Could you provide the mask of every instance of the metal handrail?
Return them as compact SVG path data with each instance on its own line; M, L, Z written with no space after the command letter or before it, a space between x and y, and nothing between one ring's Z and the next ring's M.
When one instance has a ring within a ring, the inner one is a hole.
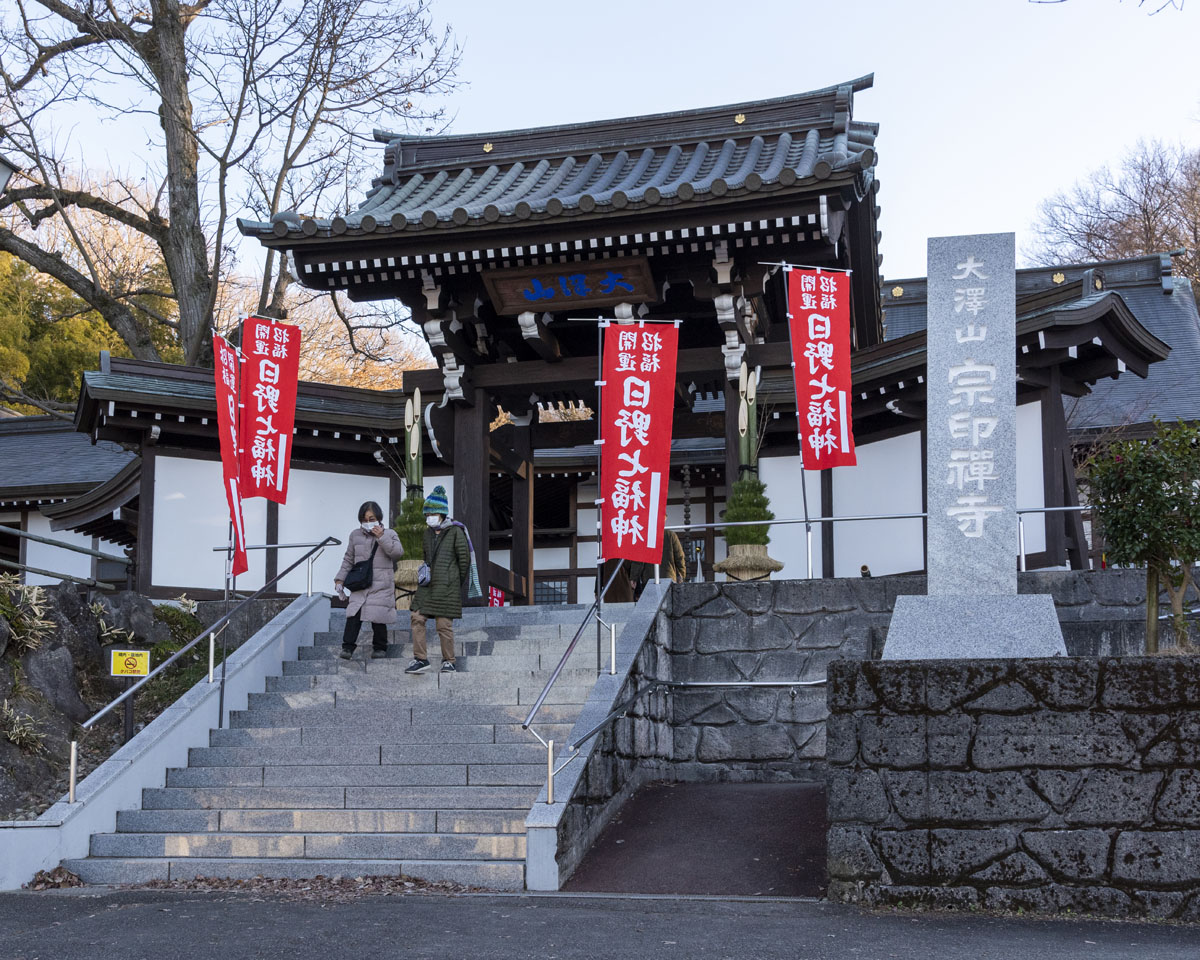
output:
M554 804L553 778L575 759L580 756L579 748L614 720L626 714L630 707L645 695L658 689L699 688L757 688L766 687L789 688L823 685L828 681L822 679L805 681L798 680L782 681L678 681L652 680L643 688L624 701L578 739L568 746L570 753L558 767L554 767L553 740L542 741L547 750L547 767L548 771L547 804Z
M284 570L273 577L254 593L239 602L218 620L140 680L131 686L102 709L80 724L81 729L90 729L96 722L130 697L206 638L210 638L210 650L213 639L224 630L235 615L245 606L265 593L268 589L314 554L318 554L328 546L342 544L337 538L329 536L322 541ZM77 740L71 742L71 757L68 802L74 804L77 772ZM225 674L223 669L220 681L220 703L224 700ZM209 684L213 682L210 658ZM222 722L220 715L217 722Z
M128 565L132 562L128 557L122 557L112 554L105 553L94 549L66 543L14 528L6 527L3 533L38 542L112 562Z
M591 604L574 636L546 684L532 706L521 728L529 730L534 718L544 702L552 686L557 680L593 615L597 613L599 606L623 565L624 560L619 560L607 582ZM531 731L541 742L542 738L535 731ZM612 654L615 660L615 648Z
M96 580L30 566L6 560L0 558L0 566L43 576L74 582L95 589L111 591L116 589L113 585Z
M314 555L308 555L307 582L307 595L312 596L312 572L313 564L323 551L324 547L330 544L323 541L288 544L274 544L248 545L244 547L245 551L272 549L294 549L310 547L319 548ZM231 550L230 545L212 548L213 552L230 554ZM210 683L213 666L213 652L210 644ZM341 541L333 538L336 544L340 545ZM280 578L285 574L281 574L276 579Z
M1018 522L1019 557L1019 572L1026 572L1027 567L1024 526L1024 514L1029 513L1080 512L1092 510L1091 505L1079 505L1075 506L1043 507L1017 508Z

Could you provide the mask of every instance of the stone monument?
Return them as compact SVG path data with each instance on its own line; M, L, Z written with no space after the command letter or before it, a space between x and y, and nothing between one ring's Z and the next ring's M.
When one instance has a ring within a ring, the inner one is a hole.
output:
M1018 527L1016 509L1016 348L1015 237L1012 233L929 239L928 245L927 390L927 545L928 595L898 597L883 653L883 659L905 659L1056 656L1066 652L1052 598L1048 595L1017 595Z

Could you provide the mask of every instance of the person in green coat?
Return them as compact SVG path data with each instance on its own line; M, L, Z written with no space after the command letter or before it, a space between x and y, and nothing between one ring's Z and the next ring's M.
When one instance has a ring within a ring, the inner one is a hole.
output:
M427 652L426 622L434 618L441 647L441 673L456 672L453 621L462 617L462 590L470 575L470 554L467 537L462 525L448 519L449 507L444 486L438 485L426 499L423 508L427 526L423 540L423 558L430 571L429 583L418 586L412 604L411 625L413 659L404 672L412 674L422 673L431 667Z

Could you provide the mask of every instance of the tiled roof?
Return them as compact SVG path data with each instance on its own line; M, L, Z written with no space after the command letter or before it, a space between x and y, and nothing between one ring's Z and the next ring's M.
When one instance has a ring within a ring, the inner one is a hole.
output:
M1074 429L1093 429L1148 422L1153 416L1165 420L1200 420L1200 391L1195 386L1196 372L1200 367L1200 318L1190 281L1171 275L1169 256L1153 255L1125 260L1017 270L1017 299L1053 290L1057 285L1078 283L1091 271L1103 274L1104 290L1070 303L1044 308L1059 313L1088 309L1097 298L1116 293L1141 325L1172 349L1166 359L1151 365L1147 379L1129 376L1096 381L1089 396L1064 399L1069 426ZM887 341L894 340L925 328L926 282L924 278L888 280L882 286Z
M264 238L451 229L527 220L547 220L673 204L700 204L714 199L825 181L854 179L874 167L877 125L852 120L853 92L871 87L869 77L800 95L703 109L583 124L460 136L410 137L377 131L376 138L386 143L384 172L355 212L328 220L302 219L295 213L278 213L269 223L238 221L243 233Z
M109 400L133 404L143 403L152 408L195 410L203 415L215 411L215 387L211 370L137 361L113 359L111 371L86 371L83 376L84 388L79 409ZM297 394L296 417L298 423L317 423L343 427L350 433L355 427L392 431L403 428L403 406L399 391L378 391L300 382Z
M75 495L110 479L136 457L116 444L101 441L93 445L86 435L76 432L71 423L48 417L4 418L0 423L0 502L15 499L35 499Z

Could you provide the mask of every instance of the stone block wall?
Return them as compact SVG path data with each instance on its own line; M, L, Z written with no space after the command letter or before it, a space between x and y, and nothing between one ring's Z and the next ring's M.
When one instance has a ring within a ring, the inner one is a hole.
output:
M671 586L666 608L667 622L657 640L663 652L652 678L685 681L821 681L836 659L879 659L897 596L926 592L924 576L861 579L787 580L746 583L685 583ZM824 774L826 704L823 686L785 688L672 690L669 720L672 743L667 771L678 780L777 781L820 779ZM1143 571L1048 572L1021 574L1020 591L1049 593L1054 599L1069 652L1075 655L1123 655L1143 651L1145 580ZM1170 631L1164 623L1163 644L1170 647Z
M1120 659L835 662L828 676L829 898L870 903L977 904L991 908L1200 919L1200 657L1163 656Z
M902 593L923 592L923 577L736 583L690 583L673 585L668 602L669 638L665 638L662 679L681 681L824 681L829 665L839 658L866 659L881 649L895 598ZM670 776L685 781L773 782L822 779L827 709L823 685L784 688L672 689L669 718L672 741Z

